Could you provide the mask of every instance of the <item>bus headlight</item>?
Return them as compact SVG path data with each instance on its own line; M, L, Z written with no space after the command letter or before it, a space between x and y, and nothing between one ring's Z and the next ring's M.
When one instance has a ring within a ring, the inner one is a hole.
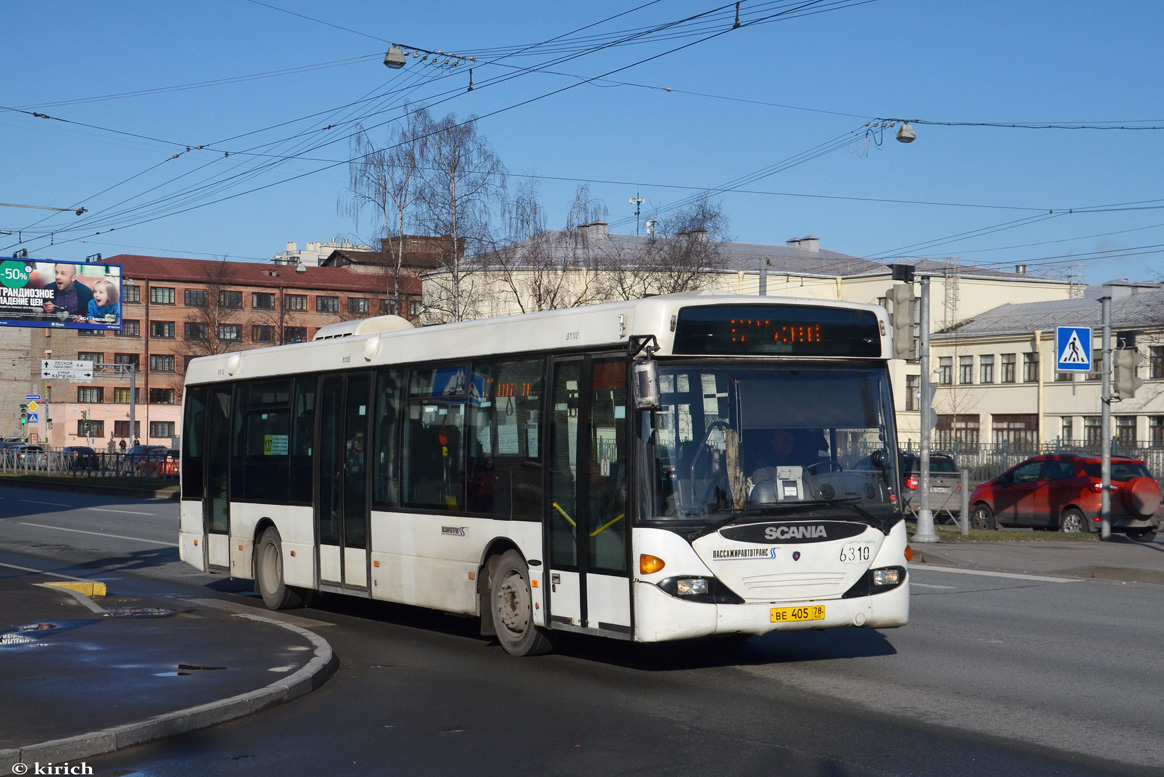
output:
M873 574L873 584L876 586L894 586L899 584L901 580L901 568L897 567L878 569L872 570Z
M706 595L709 591L708 580L705 578L679 578L676 583L676 593L681 596L695 596Z

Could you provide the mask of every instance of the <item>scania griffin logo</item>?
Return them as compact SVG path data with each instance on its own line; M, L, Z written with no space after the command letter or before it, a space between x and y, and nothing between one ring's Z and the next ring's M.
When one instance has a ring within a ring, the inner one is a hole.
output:
M765 530L765 539L770 540L809 539L828 539L827 531L823 525L783 525L781 526L768 526Z

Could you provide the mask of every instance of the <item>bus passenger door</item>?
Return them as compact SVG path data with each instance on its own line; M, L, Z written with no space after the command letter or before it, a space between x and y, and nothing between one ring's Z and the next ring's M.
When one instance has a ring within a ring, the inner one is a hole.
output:
M629 556L629 522L627 518L628 436L626 360L622 357L555 359L552 383L549 456L549 487L544 521L550 560L547 599L551 626L629 638L631 631Z
M371 376L365 373L323 376L320 387L315 514L316 518L319 578L322 587L368 591L368 539L369 531L367 446L370 411Z
M204 523L207 533L204 538L208 568L223 571L229 570L230 495L229 490L231 454L231 426L234 392L230 385L216 385L210 389L206 414L205 478Z

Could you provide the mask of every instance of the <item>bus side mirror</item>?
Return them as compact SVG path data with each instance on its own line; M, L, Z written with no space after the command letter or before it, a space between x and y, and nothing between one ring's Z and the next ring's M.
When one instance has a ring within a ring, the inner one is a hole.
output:
M644 360L632 362L632 379L635 404L637 409L644 410L658 410L661 406L661 398L659 388L659 380L657 363L652 360Z

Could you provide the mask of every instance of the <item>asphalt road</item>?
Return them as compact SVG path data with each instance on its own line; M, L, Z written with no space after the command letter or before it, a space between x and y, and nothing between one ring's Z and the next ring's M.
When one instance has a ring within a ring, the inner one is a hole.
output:
M340 657L340 671L322 688L293 704L206 731L91 760L97 775L374 774L580 774L996 775L1159 774L1164 767L1164 748L1159 747L1159 688L1164 687L1164 598L1159 587L1096 581L1061 582L1021 575L1009 577L914 569L911 623L904 629L881 632L853 629L773 635L740 642L710 640L649 646L581 638L563 640L554 656L516 660L476 635L473 621L401 607L330 596L296 615L313 620ZM0 556L19 553L100 572L142 590L203 589L214 580L176 562L176 504L0 488ZM254 603L236 587L221 595Z

